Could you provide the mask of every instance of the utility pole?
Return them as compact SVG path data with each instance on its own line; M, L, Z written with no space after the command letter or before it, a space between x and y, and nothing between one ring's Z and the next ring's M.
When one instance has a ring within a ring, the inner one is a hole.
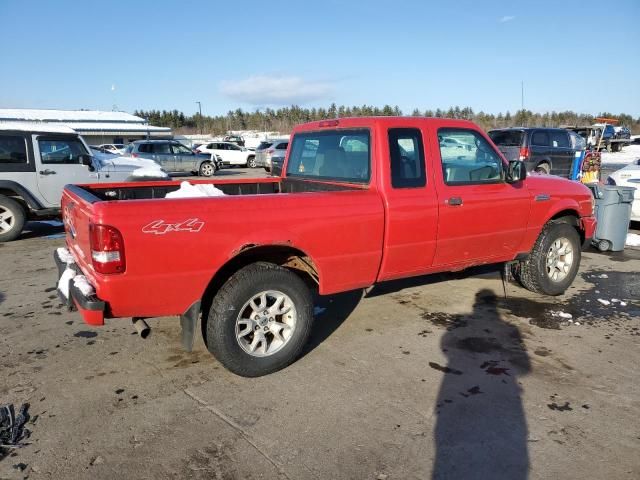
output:
M199 115L200 131L201 136L203 132L202 120L202 117L201 102L199 101L194 102L197 103L199 106Z

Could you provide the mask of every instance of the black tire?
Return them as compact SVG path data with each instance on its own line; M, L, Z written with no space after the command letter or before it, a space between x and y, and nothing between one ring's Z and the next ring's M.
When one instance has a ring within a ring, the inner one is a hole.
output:
M0 196L0 243L14 240L19 237L26 221L26 213L21 204L11 198L1 195Z
M199 176L210 177L214 175L216 170L216 165L212 162L203 162L200 166L198 174Z
M535 171L536 173L545 174L550 174L551 166L547 163L541 163L535 167Z
M581 258L581 247L580 236L574 227L565 223L551 223L545 225L528 258L515 265L512 271L515 277L523 287L533 292L554 296L561 295L571 285L577 274ZM560 238L565 238L570 242L573 254L573 262L563 280L555 281L549 277L547 267L547 259L548 253L553 243Z
M237 272L223 285L214 298L209 311L205 331L205 342L209 351L231 372L244 377L257 377L275 372L291 364L301 352L308 339L313 321L313 299L309 288L296 274L282 267L269 263L259 262L246 266ZM291 336L281 349L267 356L257 357L246 352L240 345L236 335L236 322L245 304L253 297L267 290L276 290L288 296L295 307L297 317L294 329Z
M255 156L249 156L247 162L247 167L251 168L255 168L256 167L256 163Z

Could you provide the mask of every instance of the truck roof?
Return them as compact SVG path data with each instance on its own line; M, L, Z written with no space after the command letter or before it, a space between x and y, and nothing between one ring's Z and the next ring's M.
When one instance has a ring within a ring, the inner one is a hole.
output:
M54 125L38 122L0 122L0 131L15 131L41 133L53 133L76 134L78 133L70 127L59 125Z
M367 117L344 117L311 122L296 126L293 131L303 131L327 128L348 128L369 127L375 125L391 125L396 126L406 124L407 127L414 127L419 124L423 123L452 128L459 127L470 128L478 128L476 124L471 121L458 119L427 117L369 116Z

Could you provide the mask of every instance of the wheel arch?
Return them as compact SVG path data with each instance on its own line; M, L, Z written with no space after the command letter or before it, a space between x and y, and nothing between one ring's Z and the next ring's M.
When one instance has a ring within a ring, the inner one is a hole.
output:
M202 296L201 305L203 330L205 327L206 315L216 294L229 278L243 267L256 262L269 262L287 268L297 275L311 288L316 288L320 282L320 273L316 264L311 257L301 250L290 245L258 245L248 244L239 249L215 274L209 282Z
M585 232L581 225L580 218L578 211L574 209L569 208L560 211L555 214L549 219L547 223L563 223L568 224L572 226L576 229L580 236L581 242L584 242L585 238Z
M0 180L0 194L18 201L25 209L26 214L31 210L39 210L43 208L36 198L25 188L17 182L6 180Z

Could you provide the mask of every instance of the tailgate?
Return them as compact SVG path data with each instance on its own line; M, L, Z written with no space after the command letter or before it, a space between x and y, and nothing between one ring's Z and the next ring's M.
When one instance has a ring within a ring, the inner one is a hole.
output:
M93 209L93 203L100 200L87 191L77 186L67 185L64 189L61 201L61 212L65 230L67 247L74 257L76 262L85 273L93 273L91 258L90 231L90 226Z

